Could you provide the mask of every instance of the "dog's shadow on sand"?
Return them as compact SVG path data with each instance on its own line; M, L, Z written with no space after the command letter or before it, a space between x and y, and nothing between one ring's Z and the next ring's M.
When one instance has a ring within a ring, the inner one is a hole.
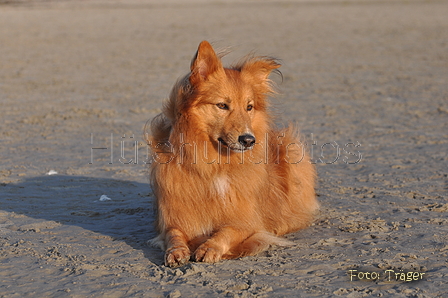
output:
M50 175L26 179L18 184L1 184L0 188L2 195L0 201L0 210L18 213L34 218L55 221L65 225L75 225L94 232L109 236L116 240L124 241L129 245L136 249L142 250L145 256L152 262L159 265L163 263L163 253L158 248L154 248L148 245L147 241L156 236L153 224L154 219L153 200L149 184L130 181L79 176Z

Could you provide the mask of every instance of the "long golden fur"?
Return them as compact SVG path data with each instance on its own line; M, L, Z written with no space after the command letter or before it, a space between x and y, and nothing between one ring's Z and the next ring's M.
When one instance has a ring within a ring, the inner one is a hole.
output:
M154 159L151 165L151 183L156 199L157 214L156 229L159 234L152 242L161 246L165 251L165 265L170 266L179 266L191 260L209 262L256 254L272 245L287 245L291 243L280 236L303 228L310 224L319 206L315 197L315 170L299 139L298 131L293 126L278 130L269 114L267 96L273 92L272 83L268 78L269 74L281 66L274 58L250 56L231 68L224 68L209 42L203 41L191 63L191 72L176 83L162 112L151 121L148 142Z

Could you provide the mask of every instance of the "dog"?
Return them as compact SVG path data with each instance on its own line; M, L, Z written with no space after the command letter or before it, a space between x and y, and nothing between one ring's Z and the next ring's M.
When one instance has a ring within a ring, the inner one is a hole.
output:
M276 58L250 55L230 68L224 68L220 56L207 41L202 41L190 65L190 72L175 84L161 114L147 123L146 133L153 160L150 167L150 179L155 198L156 219L155 223L158 236L150 241L165 251L164 261L166 266L177 267L191 261L214 263L224 259L231 259L257 254L272 245L287 246L293 243L280 236L308 227L319 207L315 193L316 172L301 142L297 129L291 125L285 128L277 128L270 113L268 96L275 93L274 84L268 77L273 72L277 72L280 65Z

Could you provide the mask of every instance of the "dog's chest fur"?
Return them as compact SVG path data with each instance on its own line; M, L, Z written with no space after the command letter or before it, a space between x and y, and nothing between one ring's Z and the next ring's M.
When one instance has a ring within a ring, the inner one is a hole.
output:
M228 177L224 175L220 175L222 176L218 176L214 179L213 184L214 189L218 195L219 197L224 198L229 188L229 184Z

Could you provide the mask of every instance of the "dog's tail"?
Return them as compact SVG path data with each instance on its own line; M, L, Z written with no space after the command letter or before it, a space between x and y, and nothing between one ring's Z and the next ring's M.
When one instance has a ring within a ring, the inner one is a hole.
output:
M257 232L245 240L237 246L233 248L227 253L223 257L223 259L233 259L246 256L250 256L255 255L263 251L267 250L270 246L274 245L281 246L291 246L295 245L295 243L284 238L279 237L267 232Z

